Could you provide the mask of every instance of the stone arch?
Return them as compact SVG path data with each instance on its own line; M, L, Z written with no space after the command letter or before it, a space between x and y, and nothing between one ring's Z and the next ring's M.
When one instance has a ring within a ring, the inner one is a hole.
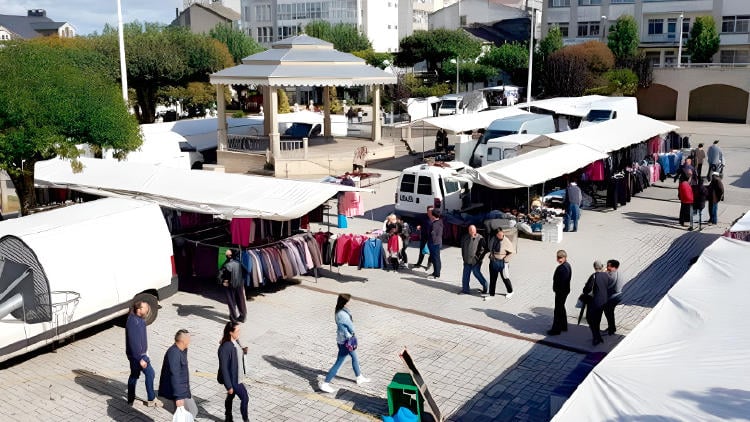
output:
M666 120L676 120L676 113L678 92L668 86L659 84L652 84L647 88L642 88L637 91L636 96L638 103L638 113L645 115L655 119Z
M732 123L746 123L748 107L748 99L750 95L747 91L733 86L722 84L712 84L699 87L690 91L689 101L688 120L710 121Z

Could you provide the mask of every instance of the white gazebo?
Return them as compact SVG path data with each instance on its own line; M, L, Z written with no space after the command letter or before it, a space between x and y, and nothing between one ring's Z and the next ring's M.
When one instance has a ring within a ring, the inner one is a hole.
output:
M336 51L331 43L304 34L275 42L270 49L244 58L242 64L216 72L210 76L210 82L217 86L217 99L222 97L225 85L238 84L263 86L264 110L264 132L270 138L271 150L274 157L279 157L280 149L280 136L278 132L277 111L278 102L277 87L290 86L322 86L324 90L323 95L324 123L323 132L324 136L331 136L331 126L329 96L329 87L372 86L373 98L372 140L379 140L381 135L381 122L377 114L380 109L380 86L386 84L396 84L396 76L369 65L362 59L350 54ZM218 100L218 150L224 152L227 148L227 127L224 101Z

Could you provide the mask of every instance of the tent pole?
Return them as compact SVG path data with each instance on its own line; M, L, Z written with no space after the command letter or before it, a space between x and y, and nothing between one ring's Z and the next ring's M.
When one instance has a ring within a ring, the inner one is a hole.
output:
M527 216L530 212L530 188L531 187L527 186Z

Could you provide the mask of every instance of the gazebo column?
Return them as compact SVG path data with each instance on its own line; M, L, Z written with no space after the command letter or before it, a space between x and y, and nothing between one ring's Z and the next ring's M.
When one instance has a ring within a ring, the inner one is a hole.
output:
M372 94L373 96L372 108L373 108L372 112L371 139L374 141L379 141L381 138L381 130L380 109L380 85L374 85Z
M326 138L331 136L331 127L330 104L330 87L326 85L323 89L323 103L324 113L323 130L323 134Z
M278 131L278 95L276 89L271 86L267 86L264 95L264 103L267 99L267 107L264 107L264 126L266 127L270 142L272 155L273 155L274 163L276 159L281 158L280 147L280 135Z
M225 151L228 149L227 140L227 132L226 109L224 94L225 86L224 84L216 84L216 97L218 117L217 120L218 151Z

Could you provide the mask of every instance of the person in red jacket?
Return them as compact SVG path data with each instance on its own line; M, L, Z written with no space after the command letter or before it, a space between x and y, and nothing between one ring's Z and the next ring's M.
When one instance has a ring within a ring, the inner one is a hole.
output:
M687 179L680 182L678 189L678 197L681 203L679 218L680 225L684 227L685 222L689 220L690 224L689 230L693 230L692 206L694 201L694 197L692 188L688 180L689 180L691 175L689 175Z

